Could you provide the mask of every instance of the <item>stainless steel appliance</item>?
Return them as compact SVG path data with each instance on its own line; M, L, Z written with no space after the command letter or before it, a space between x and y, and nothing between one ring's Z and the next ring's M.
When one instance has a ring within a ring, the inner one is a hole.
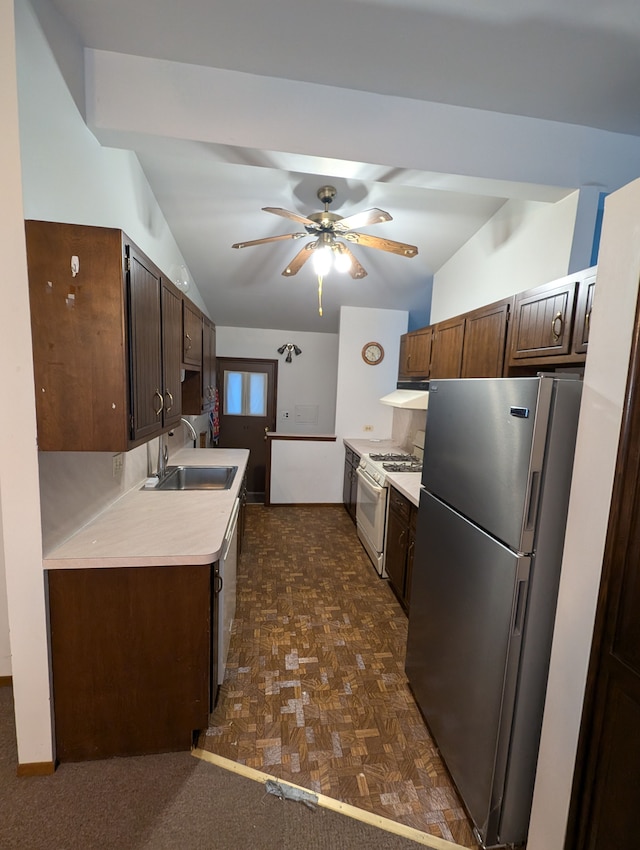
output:
M574 377L541 376L533 378L432 380L431 384L410 610L406 670L413 693L471 817L483 848L523 843L527 836L555 612L582 383Z
M423 432L418 432L414 446L416 454L397 451L386 453L378 453L362 454L357 472L358 480L356 510L357 534L376 570L381 577L386 578L387 574L384 566L386 538L386 528L388 508L388 491L387 472L419 473L422 469L421 457L423 438Z
M218 684L222 684L225 673L232 628L236 607L236 584L238 541L238 521L240 501L236 499L225 534L222 550L218 566L220 579L219 586L218 613Z

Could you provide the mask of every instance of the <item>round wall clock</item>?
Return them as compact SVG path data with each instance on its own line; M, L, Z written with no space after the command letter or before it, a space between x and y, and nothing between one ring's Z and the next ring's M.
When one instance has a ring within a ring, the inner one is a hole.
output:
M384 350L381 344L377 342L367 342L362 349L362 359L369 365L375 365L380 363L384 357Z

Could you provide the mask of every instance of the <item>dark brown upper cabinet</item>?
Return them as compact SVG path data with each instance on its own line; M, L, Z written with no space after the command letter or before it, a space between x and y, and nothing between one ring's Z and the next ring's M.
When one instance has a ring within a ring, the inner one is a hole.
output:
M455 378L460 377L461 373L463 345L465 329L465 316L460 316L435 324L432 340L431 362L429 378Z
M398 380L418 380L427 378L429 373L431 354L432 329L430 326L402 335L400 345L400 356Z
M462 378L481 377L499 377L503 376L509 316L512 300L508 299L480 308L465 315L465 322L461 374Z
M182 295L120 229L35 221L25 222L35 379L38 448L45 451L126 451L177 424L181 414L180 364L182 353Z
M579 283L577 301L574 324L572 348L573 353L577 355L586 355L588 344L596 281L596 275L594 271L585 276Z
M183 326L184 330L183 345L183 360L186 365L201 368L202 364L202 349L203 318L202 314L195 305L185 300L183 303Z
M521 361L551 357L556 358L567 358L571 351L571 337L577 287L577 281L573 276L552 282L518 294L514 298L514 309L510 356L510 365L516 365Z

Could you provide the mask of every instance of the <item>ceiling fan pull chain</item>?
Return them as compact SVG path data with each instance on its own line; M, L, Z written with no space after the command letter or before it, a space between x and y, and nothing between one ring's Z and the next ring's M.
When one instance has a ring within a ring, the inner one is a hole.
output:
M322 306L322 292L323 276L318 274L318 296L319 314L322 318L323 313Z

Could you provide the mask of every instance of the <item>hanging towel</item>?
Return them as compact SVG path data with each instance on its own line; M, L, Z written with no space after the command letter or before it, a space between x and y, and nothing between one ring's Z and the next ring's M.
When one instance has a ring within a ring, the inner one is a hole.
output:
M217 446L220 429L219 416L219 394L217 386L214 390L214 401L213 408L209 414L212 443Z

